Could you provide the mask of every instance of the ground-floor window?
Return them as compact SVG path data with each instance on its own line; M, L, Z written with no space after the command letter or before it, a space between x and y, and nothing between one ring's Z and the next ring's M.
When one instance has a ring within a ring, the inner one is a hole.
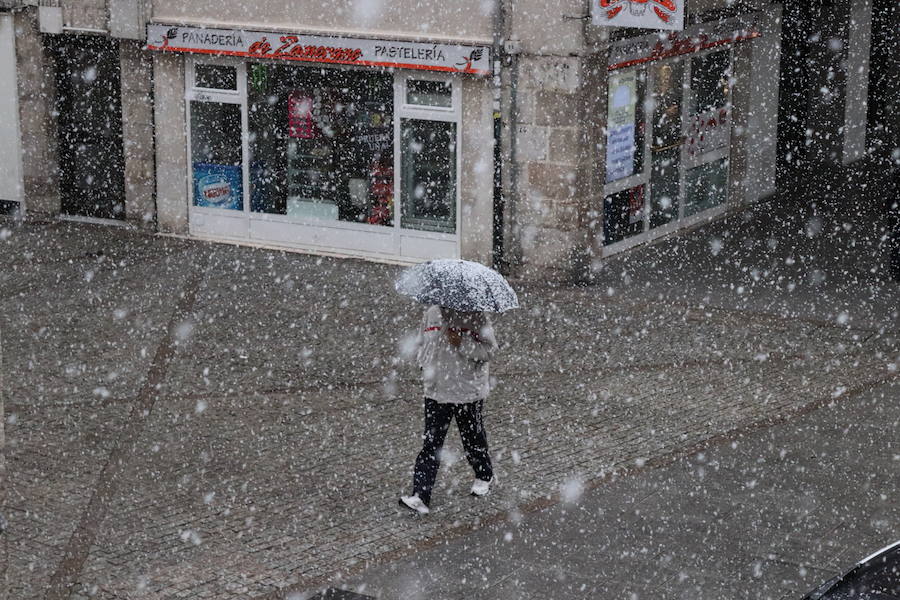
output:
M393 219L393 76L387 73L258 64L252 66L248 95L248 123L250 158L251 212L391 226Z
M731 49L727 46L690 55L645 62L612 71L609 76L607 125L606 172L602 241L605 246L621 245L645 239L668 230L693 217L723 206L728 200L729 154L732 110L731 105Z
M415 249L412 240L438 240L457 249L458 236L460 104L459 82L448 76L382 69L344 68L258 62L192 59L187 70L188 121L193 206L210 222L218 215L231 215L262 223L292 223L315 227L347 227L374 235L383 252L384 231L396 236L396 252L429 253L428 248ZM343 240L353 244L361 238L344 234ZM249 236L266 225L245 228ZM297 242L302 243L303 232L298 229ZM226 227L239 228L228 221Z

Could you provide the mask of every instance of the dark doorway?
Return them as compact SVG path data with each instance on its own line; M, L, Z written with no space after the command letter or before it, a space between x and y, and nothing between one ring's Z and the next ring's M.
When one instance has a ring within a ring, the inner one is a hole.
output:
M900 144L900 121L897 116L900 111L900 99L896 91L900 85L900 14L900 7L895 0L874 0L873 4L872 23L867 124L867 150L873 151L886 158L890 158L891 154Z
M97 36L64 35L56 37L52 45L56 68L57 99L56 106L61 175L60 180L61 209L63 214L100 218L124 219L125 215L124 206L124 158L123 154L119 51L117 41Z
M780 89L778 126L777 180L779 189L789 189L799 180L808 180L826 186L834 183L831 177L837 175L842 162L843 135L839 133L845 124L846 80L846 56L851 3L834 0L790 0L785 2L782 21Z

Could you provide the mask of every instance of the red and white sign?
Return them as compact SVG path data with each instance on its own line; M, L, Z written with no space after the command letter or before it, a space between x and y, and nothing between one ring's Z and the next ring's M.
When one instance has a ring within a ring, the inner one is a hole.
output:
M285 33L219 29L151 24L147 28L147 49L168 52L182 52L253 58L264 58L295 61L415 69L481 75L491 74L490 49L484 46L437 44L305 35Z
M662 30L682 30L684 26L684 7L686 0L592 0L592 21L593 25L639 28Z

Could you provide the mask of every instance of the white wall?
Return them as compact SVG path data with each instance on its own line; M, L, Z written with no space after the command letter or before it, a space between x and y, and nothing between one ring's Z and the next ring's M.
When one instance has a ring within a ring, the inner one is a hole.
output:
M0 14L0 89L0 140L5 140L0 146L0 200L23 201L23 182L20 125L19 120L15 43L14 18L12 13Z
M461 78L463 89L461 133L460 146L462 153L462 168L460 176L462 214L460 219L461 253L463 258L490 264L492 259L493 213L493 151L494 147L492 105L493 96L489 78Z
M188 233L188 183L185 90L185 61L183 56L154 53L154 92L156 172L156 201L158 226L160 231L168 233Z

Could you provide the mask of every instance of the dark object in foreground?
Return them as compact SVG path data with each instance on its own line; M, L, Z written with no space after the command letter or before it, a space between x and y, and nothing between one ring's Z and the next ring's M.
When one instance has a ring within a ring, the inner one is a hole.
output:
M831 579L806 595L802 600L900 600L900 539L898 541L864 559L845 574Z

